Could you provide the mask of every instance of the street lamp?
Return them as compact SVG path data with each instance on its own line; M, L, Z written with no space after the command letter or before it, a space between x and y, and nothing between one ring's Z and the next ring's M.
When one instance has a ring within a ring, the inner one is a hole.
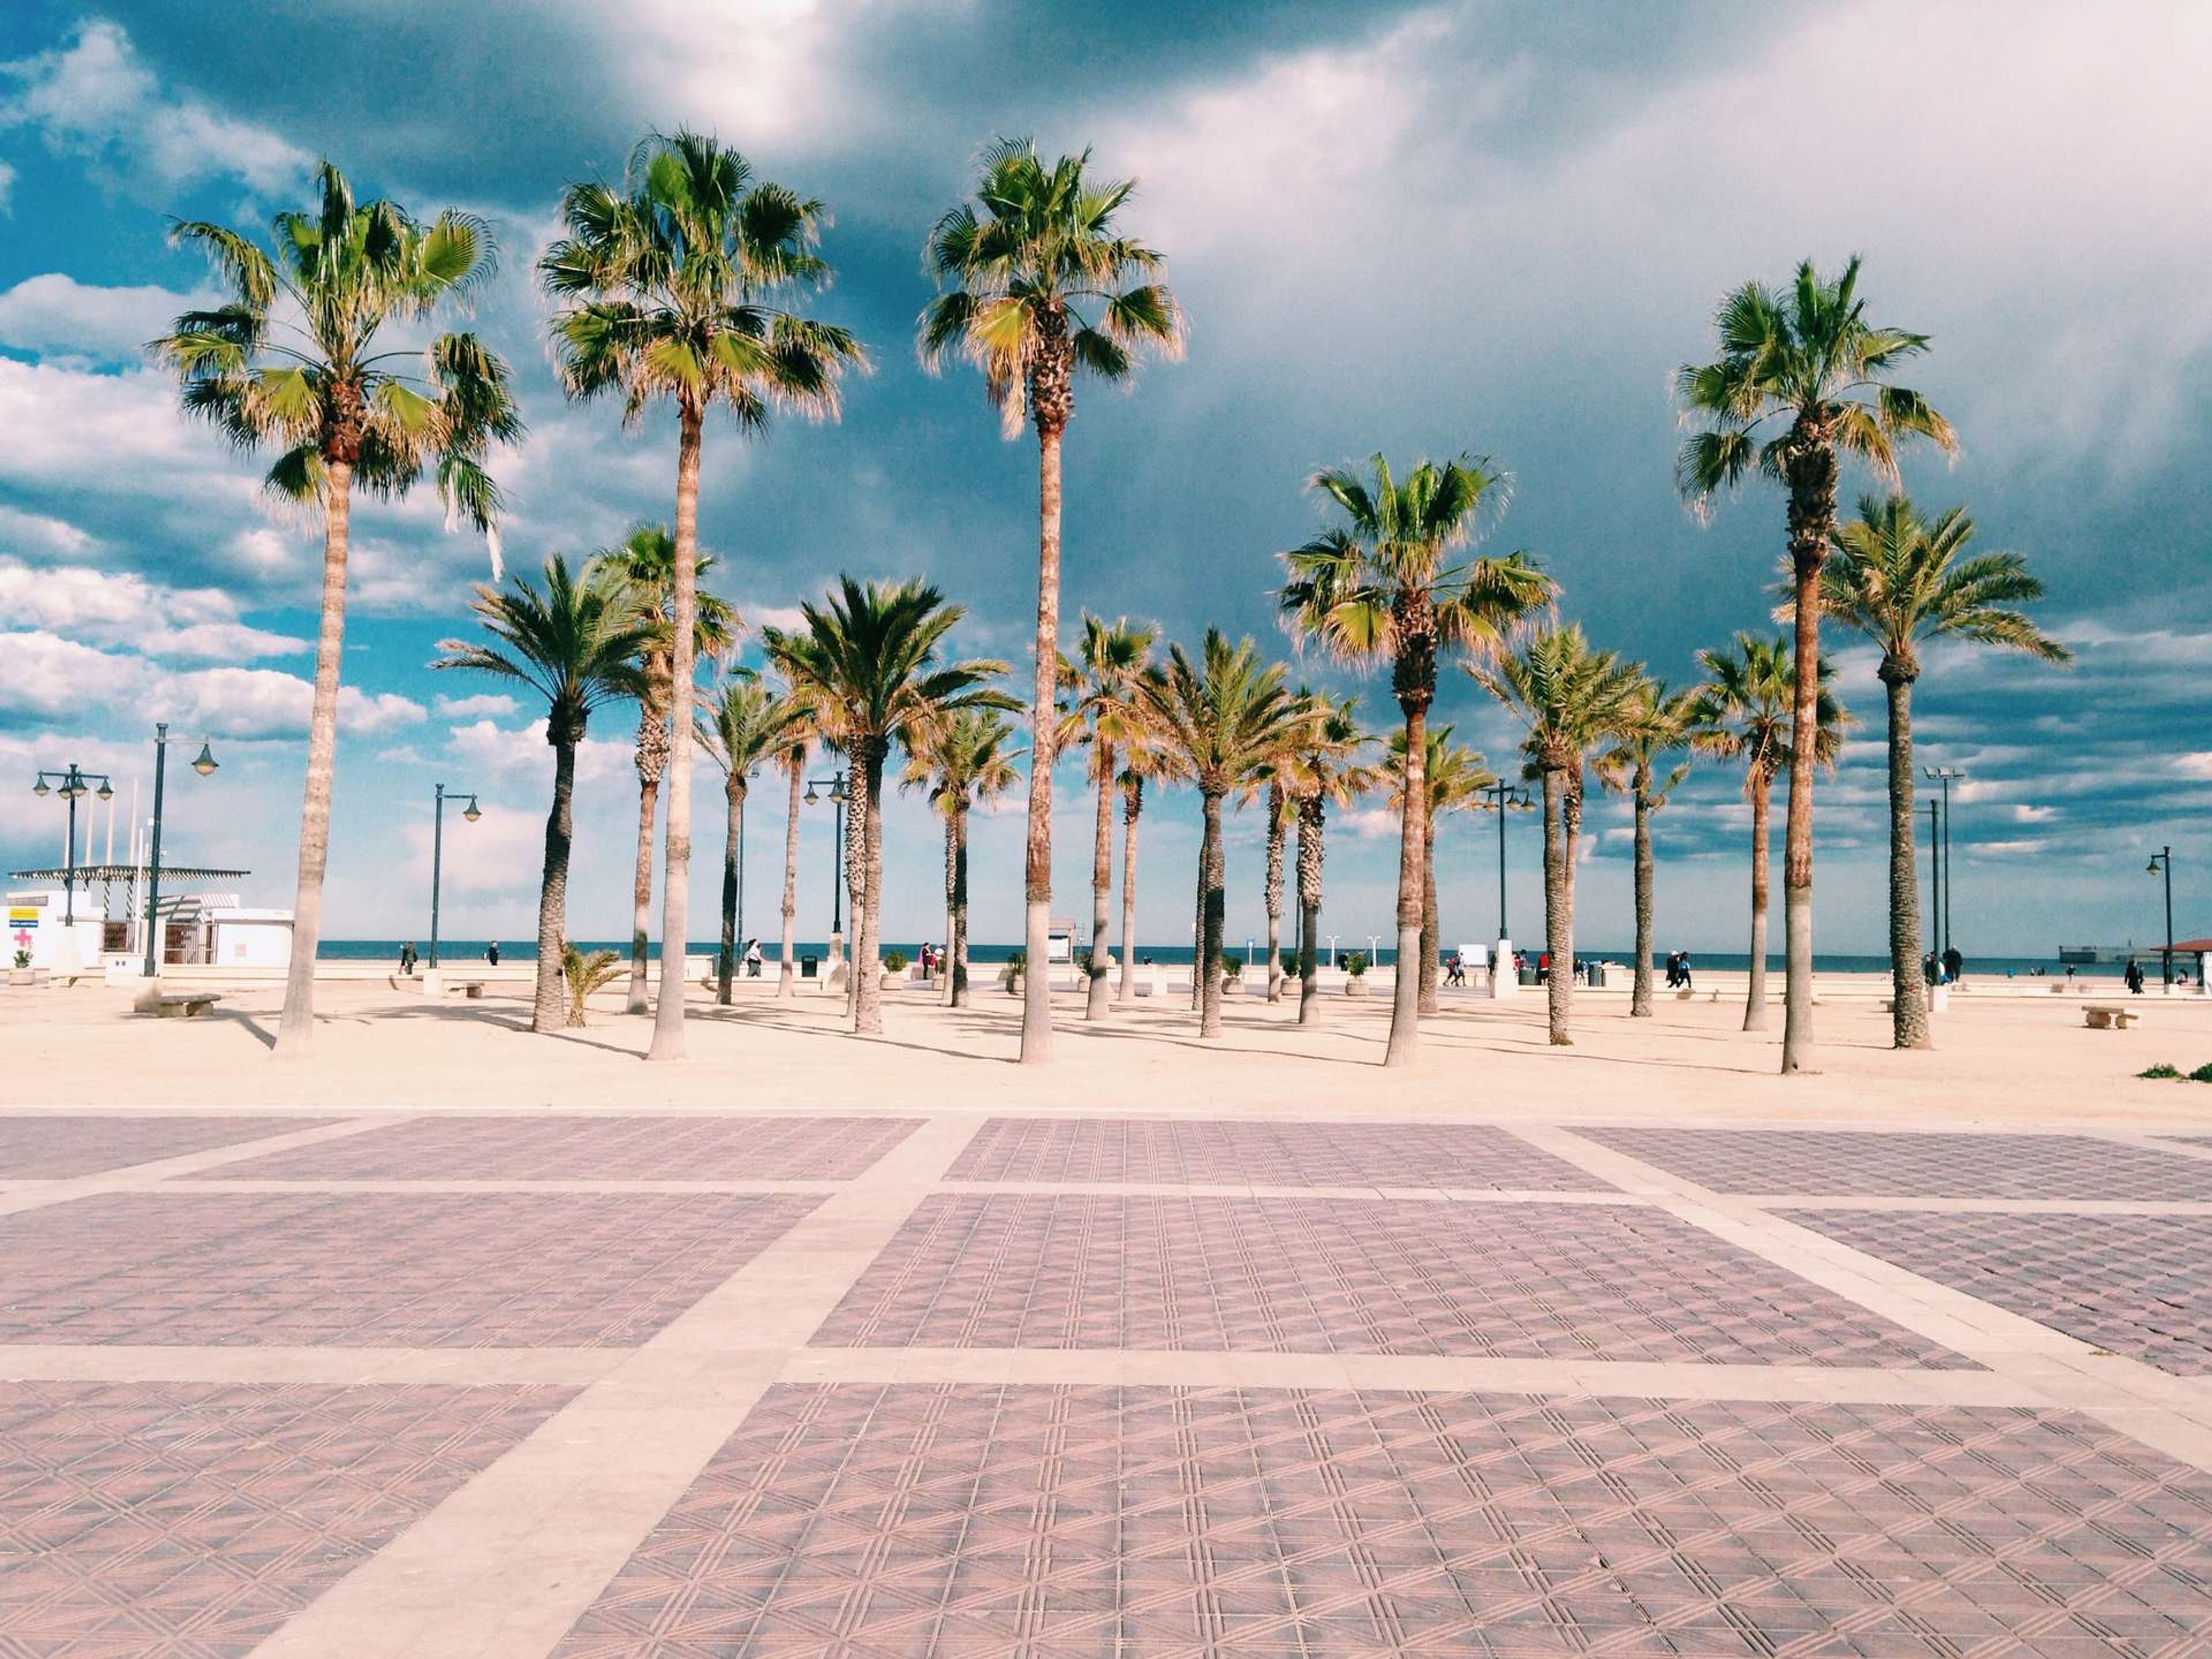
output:
M161 867L167 723L156 722L156 772L149 855L149 882L144 916L147 934L143 975L149 979L157 977L161 968L161 925L158 910L158 893ZM204 778L218 769L209 742L204 739L202 751L191 763L195 773Z
M1947 956L1954 944L1950 915L1953 877L1950 862L1950 831L1952 813L1949 798L1949 786L1954 780L1964 780L1968 775L1964 768L1923 767L1923 776L1939 782L1942 792L1942 891L1941 923L1942 953Z
M826 786L834 807L835 842L833 851L833 921L830 936L830 956L833 965L842 958L842 902L844 887L846 848L846 810L849 797L849 771L838 769L829 778L809 780L804 799L808 805L818 804L817 786Z
M2147 866L2147 873L2157 874L2163 871L2165 880L2166 941L2162 955L2162 983L2170 988L2173 981L2173 941L2172 884L2172 852L2169 845L2152 855Z
M442 806L449 793L457 800L464 792L440 782L434 787L434 849L432 902L428 968L433 974L439 967L439 946L442 848ZM475 793L469 791L462 816L466 822L476 823L482 816ZM426 977L426 988L434 988L437 982Z
M1494 997L1504 995L1511 974L1510 935L1507 915L1506 841L1505 830L1507 809L1526 810L1533 804L1528 793L1502 778L1486 787L1482 793L1490 797L1489 808L1497 813L1498 835L1499 927L1491 975L1491 994Z
M1940 960L1942 951L1939 920L1942 909L1942 872L1939 851L1941 831L1940 809L1937 799L1931 797L1925 801L1929 816L1929 863L1930 884L1927 936L1929 957Z
M77 967L74 921L75 830L77 800L88 793L94 793L102 802L112 799L114 793L107 775L86 774L74 761L64 771L39 770L34 776L33 795L42 798L52 792L55 786L68 805L65 857L65 915L62 944L58 950L54 966L62 972L73 974ZM90 790L89 781L96 776L99 785L96 793Z

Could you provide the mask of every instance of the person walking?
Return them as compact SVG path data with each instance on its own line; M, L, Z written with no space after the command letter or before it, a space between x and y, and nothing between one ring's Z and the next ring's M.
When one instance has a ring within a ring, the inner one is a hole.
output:
M1693 988L1692 975L1692 957L1688 951L1685 951L1679 953L1680 988L1686 990Z
M496 940L488 943L485 957L488 965L497 966L501 958L501 947Z
M2127 988L2131 994L2142 995L2146 977L2140 963L2134 958L2130 958L2123 977Z
M398 966L401 975L411 977L415 973L419 958L413 940L404 942L399 956Z
M747 978L762 978L764 958L757 936L748 942L744 957Z
M1947 981L1953 984L1958 983L1961 978L1963 968L1963 955L1955 945L1949 945L1944 951L1942 959Z

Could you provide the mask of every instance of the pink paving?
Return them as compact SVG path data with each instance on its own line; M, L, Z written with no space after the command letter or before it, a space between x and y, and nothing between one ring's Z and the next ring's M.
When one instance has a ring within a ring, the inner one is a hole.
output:
M339 1121L326 1117L125 1115L112 1114L0 1115L0 1179L65 1179L90 1175L311 1128Z
M2212 1376L2212 1217L1819 1211L1791 1212L1789 1218L1876 1256L2094 1344L2180 1375Z
M813 1339L816 1346L1254 1350L1602 1359L1970 1367L1972 1362L1658 1210L1570 1203L1498 1204L1419 1200L937 1194L926 1200Z
M641 1343L783 1234L820 1201L814 1194L202 1194L174 1190L96 1195L0 1218L0 1342L454 1346L610 1346Z
M913 1131L921 1119L842 1117L745 1118L692 1115L683 1116L442 1116L412 1119L338 1141L275 1154L204 1172L210 1179L356 1180L684 1180L688 1181L842 1180L857 1177Z
M1648 1127L1578 1128L1577 1133L1714 1190L1729 1194L2158 1201L2212 1200L2212 1161L2173 1155L2088 1136Z
M1609 1188L1607 1184L1502 1129L1486 1126L1335 1122L1036 1118L991 1118L950 1171L952 1178L965 1181L1355 1186L1590 1191Z
M556 1650L561 1659L957 1656L962 1659L1261 1659L1261 1656L1686 1655L2104 1656L2201 1653L2212 1623L2212 1480L2065 1412L1308 1392L903 1385L775 1389Z
M568 1390L538 1387L356 1387L0 1382L0 1655L30 1659L240 1659L317 1595L537 1426L568 1398Z

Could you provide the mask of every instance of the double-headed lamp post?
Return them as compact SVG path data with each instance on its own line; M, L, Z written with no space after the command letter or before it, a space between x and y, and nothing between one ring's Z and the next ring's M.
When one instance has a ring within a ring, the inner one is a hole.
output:
M434 848L430 932L428 968L434 973L439 967L440 918L442 851L442 810L448 795L458 800L465 793L468 801L461 814L466 822L475 823L482 817L476 793L440 783L434 787Z
M1532 803L1528 793L1502 778L1487 786L1482 793L1489 798L1490 809L1497 812L1498 835L1499 925L1491 975L1491 994L1493 998L1509 994L1512 987L1510 939L1507 916L1506 813L1509 809L1527 809Z
M64 932L55 960L56 967L72 973L77 966L74 920L75 831L77 799L92 792L102 801L112 800L114 792L107 775L85 773L74 761L62 771L40 770L35 775L33 793L42 798L58 790L68 808L64 871L65 890ZM95 792L90 787L94 778L99 785Z
M2166 940L2162 954L2162 984L2170 988L2173 981L2173 948L2172 862L2172 850L2169 844L2150 856L2146 872L2156 875L2162 871L2165 878L2165 896Z
M817 805L822 798L817 786L827 786L835 812L833 860L833 918L830 945L832 966L842 958L842 903L845 882L846 837L845 817L849 795L849 771L837 770L829 778L810 780L803 799L807 805Z
M161 931L158 907L161 868L167 723L156 723L156 769L149 852L149 879L144 915L147 936L143 972L146 978L157 978L161 964ZM204 778L219 768L208 741L204 739L202 750L191 763L192 770Z
M1923 776L1940 784L1942 801L1941 850L1942 888L1940 923L1941 939L1940 956L1947 956L1954 944L1951 925L1951 904L1953 881L1950 860L1950 835L1952 811L1948 795L1951 782L1966 779L1966 769L1949 767L1923 767Z

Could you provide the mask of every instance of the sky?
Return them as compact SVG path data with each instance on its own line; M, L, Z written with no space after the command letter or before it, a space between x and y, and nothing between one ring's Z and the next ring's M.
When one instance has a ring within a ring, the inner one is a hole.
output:
M1035 599L1034 440L1004 441L972 370L923 371L913 349L927 228L970 186L982 147L1014 134L1139 181L1126 223L1161 251L1190 322L1187 353L1119 390L1082 384L1067 442L1064 617L1130 615L1194 646L1207 625L1250 635L1389 729L1388 681L1297 656L1276 617L1277 554L1328 522L1306 482L1316 465L1485 453L1513 481L1485 546L1524 550L1559 581L1561 616L1678 685L1695 679L1695 652L1770 621L1784 502L1754 482L1698 522L1674 494L1672 371L1711 354L1712 310L1731 286L1861 253L1870 318L1933 337L1910 378L1959 428L1960 456L1911 455L1904 483L1927 510L1966 504L1984 548L2021 551L2050 586L2037 617L2078 654L2071 670L1967 649L1936 649L1915 701L1922 760L1956 768L1954 923L1970 957L2159 937L2164 925L2148 854L2173 846L2178 929L2211 933L2212 591L2212 441L2210 9L2193 3L1778 3L1565 8L1523 0L1419 5L1251 0L1042 6L997 0L270 1L250 21L214 0L16 1L0 10L0 867L58 861L63 809L29 793L33 770L78 762L115 780L120 858L133 786L149 811L155 720L222 762L211 779L171 769L167 858L248 867L247 902L289 905L320 562L319 527L260 493L258 463L190 422L140 346L210 289L204 267L164 240L179 216L259 228L307 196L318 157L423 217L457 205L491 222L501 258L470 321L513 366L529 435L496 458L510 568L602 547L673 512L673 428L562 398L532 270L568 181L617 177L641 136L689 124L740 149L761 173L826 202L834 284L806 307L858 331L873 360L835 423L709 429L700 532L719 587L754 626L785 624L837 574L927 577L968 609L957 648L1023 663ZM484 817L447 826L443 928L456 939L532 933L552 762L538 713L499 686L428 668L489 570L482 538L448 532L429 489L356 506L325 937L427 934L433 786L476 792ZM1881 692L1869 648L1835 636L1839 695L1863 722L1817 796L1817 934L1823 951L1879 951L1886 941ZM1659 948L1740 951L1747 917L1748 811L1726 763L1702 761L1657 821ZM626 933L635 802L631 713L595 715L580 760L571 934ZM1396 838L1378 803L1333 823L1324 928L1349 944L1389 931ZM1140 936L1188 943L1198 811L1185 792L1147 812L1139 876ZM939 933L940 829L920 798L887 809L886 945ZM1496 820L1468 814L1438 831L1445 942L1490 938L1498 926ZM1632 938L1626 805L1593 795L1578 936L1617 949ZM977 824L974 937L1018 936L1019 799ZM1091 806L1074 758L1057 780L1054 911L1087 920ZM750 810L745 932L774 936L785 800L769 776ZM1263 933L1261 828L1251 811L1231 820L1229 939ZM710 937L719 884L719 780L700 763L691 933ZM1437 717L1509 765L1515 735L1465 674L1446 669ZM826 934L831 866L827 805L805 816L799 933ZM1535 823L1508 818L1509 921L1523 939L1540 929Z

